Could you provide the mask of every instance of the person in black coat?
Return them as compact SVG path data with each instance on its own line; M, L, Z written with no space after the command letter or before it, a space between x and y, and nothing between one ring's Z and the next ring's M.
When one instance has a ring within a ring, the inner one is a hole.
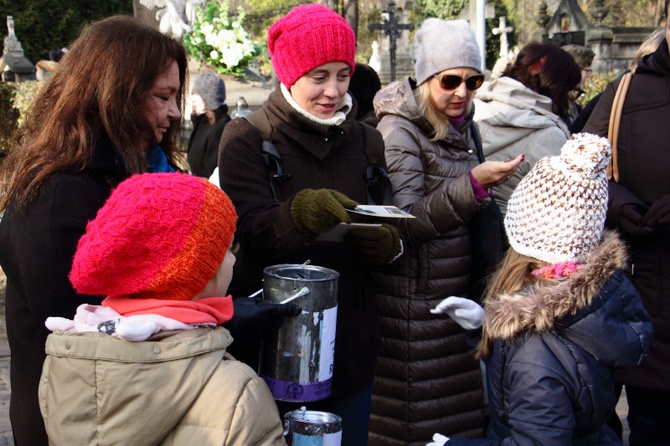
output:
M191 89L191 99L193 106L191 117L193 128L189 141L187 158L190 170L193 175L209 178L217 167L218 147L224 128L231 118L228 114L228 109L225 103L226 96L225 83L219 76L209 73L198 76Z
M670 128L667 124L670 113L670 20L666 26L665 38L655 52L641 59L634 73L623 105L621 122L618 135L618 181L610 180L607 222L608 227L619 230L631 248L631 264L627 273L641 295L644 303L651 316L655 334L649 356L639 368L616 372L617 383L625 386L629 410L630 444L634 446L668 444L667 423L670 410L670 334L670 298L667 291L670 285L670 166L667 162ZM616 80L607 87L583 130L604 136L608 134L610 113L616 89L621 81Z
M47 445L48 441L38 403L38 384L45 355L45 342L49 332L44 324L48 316L71 317L80 303L100 303L102 296L83 296L74 291L68 277L78 240L116 185L134 173L174 170L176 146L187 65L185 50L182 44L132 17L116 16L97 22L86 28L59 62L61 66L41 90L22 130L20 146L12 150L2 164L0 174L0 212L5 211L0 226L0 264L7 277L6 304L7 335L11 351L11 387L10 416L15 444L19 446Z

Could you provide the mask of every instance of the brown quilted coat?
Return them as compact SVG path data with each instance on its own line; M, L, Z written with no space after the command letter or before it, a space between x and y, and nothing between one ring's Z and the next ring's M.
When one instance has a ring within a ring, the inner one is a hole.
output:
M447 317L432 314L428 311L449 295L463 296L467 294L471 264L470 247L471 241L467 223L481 206L474 196L468 172L479 163L470 137L471 113L460 132L452 128L450 134L443 140L437 142L429 141L433 128L418 110L409 80L390 84L378 93L375 99L375 111L381 119L378 128L384 137L386 162L394 191L394 204L416 216L403 227L407 256L399 270L382 278L382 287L377 299L383 342L374 380L370 440L370 445L425 445L436 431L446 435L483 436L484 403L480 369L461 328Z

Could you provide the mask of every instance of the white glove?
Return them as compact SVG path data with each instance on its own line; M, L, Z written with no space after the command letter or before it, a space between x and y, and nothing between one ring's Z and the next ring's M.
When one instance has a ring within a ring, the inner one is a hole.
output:
M477 329L481 327L484 316L484 311L482 307L475 302L469 299L454 296L450 296L437 305L435 308L429 311L434 314L446 314L463 328L467 330Z
M437 433L435 433L432 438L434 440L430 443L426 443L428 444L425 446L441 446L445 445L445 443L449 441L449 437L447 437L441 434Z

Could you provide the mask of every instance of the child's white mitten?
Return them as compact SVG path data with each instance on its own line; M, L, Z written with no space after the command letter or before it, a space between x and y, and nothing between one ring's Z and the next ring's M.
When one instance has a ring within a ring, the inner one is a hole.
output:
M484 311L482 307L475 302L469 299L454 296L450 296L437 305L435 308L430 310L432 314L446 314L463 328L467 330L473 330L481 327L484 316Z

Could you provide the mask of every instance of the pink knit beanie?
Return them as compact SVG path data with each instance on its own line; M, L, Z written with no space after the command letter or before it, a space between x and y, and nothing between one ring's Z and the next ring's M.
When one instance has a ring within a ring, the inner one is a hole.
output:
M75 289L82 294L172 300L190 300L203 290L210 279L214 277L233 239L237 217L233 204L225 193L205 179L181 173L149 173L132 176L118 185L94 219L88 223L86 232L79 241L69 278Z
M339 61L346 63L350 66L352 75L355 64L355 49L356 45L354 32L347 22L339 15L327 7L319 4L310 4L296 7L272 25L268 32L267 42L273 67L276 75L280 82L289 88L302 76L313 69L327 63Z

